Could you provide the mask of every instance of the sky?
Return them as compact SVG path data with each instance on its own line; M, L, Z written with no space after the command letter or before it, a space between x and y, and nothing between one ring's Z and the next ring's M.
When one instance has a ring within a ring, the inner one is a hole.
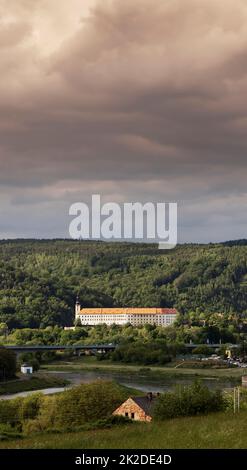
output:
M0 238L31 237L41 238L68 237L70 203L90 201L92 194L101 194L103 202L178 202L179 242L210 242L247 237L247 105L247 4L244 0L81 0L0 0Z

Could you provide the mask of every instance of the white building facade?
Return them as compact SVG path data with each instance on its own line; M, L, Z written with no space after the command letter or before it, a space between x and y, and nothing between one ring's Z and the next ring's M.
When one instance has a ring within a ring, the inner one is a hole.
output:
M32 374L33 372L33 367L27 364L22 364L21 367L21 372L24 374Z
M119 325L124 325L128 323L132 324L134 326L138 326L148 324L156 325L164 327L172 325L175 321L178 314L176 309L170 308L81 308L77 300L75 311L75 317L76 323L80 323L82 325L96 325L103 324L110 325L114 324Z

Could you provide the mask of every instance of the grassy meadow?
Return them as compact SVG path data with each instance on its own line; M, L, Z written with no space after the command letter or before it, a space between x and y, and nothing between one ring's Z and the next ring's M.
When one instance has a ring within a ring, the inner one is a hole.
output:
M25 438L0 442L0 449L9 449L13 448L18 449L28 448L41 449L91 449L128 448L132 449L161 448L170 449L174 448L193 449L227 448L225 449L247 448L247 412L243 411L235 415L231 413L217 413L205 416L201 416L184 418L178 418L161 422L145 423L136 423L119 426L108 429L86 431L56 434L38 434Z

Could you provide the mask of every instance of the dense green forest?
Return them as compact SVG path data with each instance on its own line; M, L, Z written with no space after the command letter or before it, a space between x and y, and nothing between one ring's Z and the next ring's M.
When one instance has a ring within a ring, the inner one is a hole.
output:
M78 293L82 306L149 306L176 307L181 314L180 322L196 322L211 317L215 314L223 314L222 321L229 319L233 322L243 322L247 315L247 246L245 241L203 245L180 245L172 250L158 250L157 245L141 244L59 240L17 240L0 242L0 322L7 323L9 328L42 328L55 325L72 325L74 317L74 304Z

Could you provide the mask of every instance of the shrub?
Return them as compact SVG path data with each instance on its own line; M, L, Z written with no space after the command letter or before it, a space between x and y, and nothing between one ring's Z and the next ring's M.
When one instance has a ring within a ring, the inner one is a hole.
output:
M85 423L79 426L72 427L68 427L64 430L71 432L78 432L84 430L88 430L105 429L110 428L115 425L133 424L132 423L134 422L127 417L121 416L109 416L109 417L95 421Z
M53 432L65 431L72 432L82 430L112 427L113 424L122 424L130 421L125 418L111 415L112 411L127 397L116 383L99 381L91 384L84 384L66 392L59 396L47 397L42 397L38 415L33 419L24 420L23 425L23 432L27 434L31 434L44 431Z
M22 400L21 398L17 398L19 399L5 400L0 400L0 424L8 424L12 426L20 425L21 423L20 413L19 413Z
M22 428L23 433L28 435L29 434L33 434L38 433L43 431L40 420L38 419L31 419L24 422Z
M22 436L19 430L18 429L13 427L9 424L0 424L0 441L2 441L14 438L18 438Z
M26 413L23 418L27 417L32 419L24 420L23 429L26 434L48 430L60 429L72 431L79 427L89 423L97 427L99 421L105 423L106 419L109 427L109 421L116 422L116 418L110 416L113 410L119 406L126 397L126 393L118 385L113 382L97 381L98 382L87 384L83 384L65 392L63 394L50 397L33 397L31 402L26 404Z
M205 414L211 412L220 411L225 409L225 403L221 391L211 392L206 386L202 385L199 381L195 381L192 385L184 387L177 387L174 392L168 392L161 395L155 406L154 413L155 417L161 419L172 418L180 416L190 416L200 414Z
M41 405L42 403L42 399L43 397L41 393L35 393L28 396L26 397L21 401L19 410L19 414L21 421L28 419L32 419L36 418L40 410Z
M23 432L28 435L29 434L39 433L43 431L46 433L57 434L65 432L72 432L70 433L76 432L93 430L100 429L106 429L111 428L115 425L119 426L120 425L131 424L134 422L127 417L119 416L109 416L108 418L100 419L96 421L91 422L87 422L83 424L76 426L70 425L62 428L56 427L50 427L46 428L42 427L42 423L41 423L40 419L29 420L24 423L23 428Z
M54 428L55 424L55 420L59 404L59 397L55 395L53 396L41 396L38 402L39 409L38 413L33 415L33 419L28 419L23 422L23 432L27 434L31 434L35 433L40 432Z
M111 359L114 361L119 361L125 363L135 363L144 365L159 364L165 364L171 361L171 356L169 348L164 341L159 342L148 342L144 344L141 342L130 343L123 344L117 348L115 350L111 355Z
M108 417L113 411L126 398L125 394L119 386L113 382L99 381L93 383L81 385L63 393L62 395L57 398L57 407L55 419L55 426L61 427L76 426L90 421L93 422Z

